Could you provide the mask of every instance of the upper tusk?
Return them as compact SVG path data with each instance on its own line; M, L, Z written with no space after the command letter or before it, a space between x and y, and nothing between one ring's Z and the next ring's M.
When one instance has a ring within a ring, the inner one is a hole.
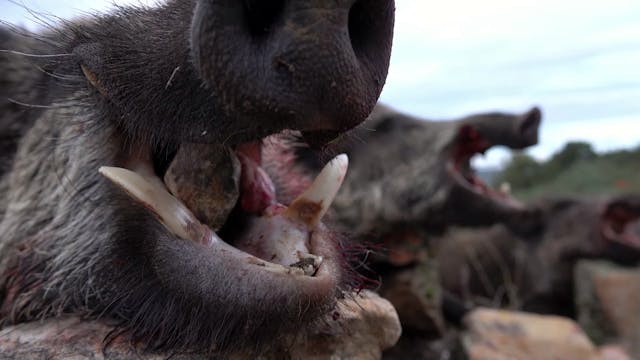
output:
M285 215L306 224L310 227L316 226L325 214L333 201L344 180L348 167L348 157L345 153L337 156L326 165L319 174L309 188L296 198L286 210Z

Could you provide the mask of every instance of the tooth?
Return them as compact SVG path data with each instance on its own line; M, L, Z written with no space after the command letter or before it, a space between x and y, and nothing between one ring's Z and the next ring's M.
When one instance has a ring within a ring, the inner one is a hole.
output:
M324 215L333 201L345 177L348 166L348 158L346 154L341 154L336 157L325 166L309 188L295 199L287 209L285 215L294 220L297 220L311 227L316 226Z
M323 257L307 253L304 253L298 252L298 256L302 261L302 259L306 259L311 262L312 262L315 268L319 267L323 260Z
M324 257L318 256L312 254L304 253L298 251L297 255L300 260L293 264L289 265L290 268L295 269L301 269L304 273L306 275L310 276L314 274L322 262Z
M140 202L147 208L153 211L156 215L167 228L170 231L180 238L200 242L205 235L205 228L184 204L169 193L160 179L152 175L144 175L127 169L115 167L101 166L98 171L104 176L120 187L136 200ZM147 173L146 169L141 169L140 173Z

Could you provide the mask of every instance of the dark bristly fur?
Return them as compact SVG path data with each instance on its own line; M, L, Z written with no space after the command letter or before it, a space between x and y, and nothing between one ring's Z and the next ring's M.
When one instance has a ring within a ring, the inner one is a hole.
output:
M440 232L452 224L471 226L485 225L520 217L528 213L500 199L472 191L460 185L448 171L447 166L454 160L456 148L465 142L461 137L462 129L473 128L486 142L486 148L501 145L516 149L525 148L538 142L538 130L542 117L541 111L535 107L523 113L500 113L496 112L475 114L452 121L431 121L406 114L379 103L364 123L328 145L331 151L348 153L350 161L349 171L329 213L341 229L349 229L351 234L381 236L410 228L428 229L430 233ZM300 172L316 173L322 165L323 153L319 155L304 145L296 147L296 158L300 160Z
M393 0L358 2L357 11L352 2L285 1L273 18L258 20L271 22L268 28L242 36L243 20L238 17L246 2L214 0L173 1L156 8L117 8L114 14L61 23L29 38L0 28L0 54L0 262L0 326L70 313L114 320L122 331L146 343L149 348L177 351L224 351L242 346L243 350L262 349L282 336L327 313L334 302L312 299L248 279L238 283L239 275L206 258L203 250L171 236L146 209L136 204L97 173L101 165L124 166L132 154L149 151L157 155L186 141L231 144L254 140L287 128L324 133L342 131L361 122L375 104L386 77L393 24ZM299 28L292 30L286 17L294 17ZM336 299L338 288L327 297Z

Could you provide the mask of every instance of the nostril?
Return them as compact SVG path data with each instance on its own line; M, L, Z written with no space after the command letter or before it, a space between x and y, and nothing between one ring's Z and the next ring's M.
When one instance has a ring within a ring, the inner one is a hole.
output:
M245 14L248 28L250 33L255 36L259 36L269 33L272 27L282 13L285 5L285 0L243 0Z
M377 79L372 79L377 89L381 87L386 77L391 49L393 34L395 4L395 0L353 0L348 16L348 33L350 37L351 45L356 57L360 62L369 66L376 67L380 66L378 69L383 71L376 74ZM380 61L382 54L386 57L386 61Z
M354 3L349 12L348 27L349 34L352 46L356 54L359 55L368 45L371 40L372 34L374 32L372 15L370 9L368 9L367 0L359 0Z

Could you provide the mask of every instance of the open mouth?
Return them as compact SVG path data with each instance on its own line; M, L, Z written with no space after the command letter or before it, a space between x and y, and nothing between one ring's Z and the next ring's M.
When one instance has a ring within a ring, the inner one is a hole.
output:
M635 210L624 206L610 206L604 213L601 227L601 231L604 239L609 242L617 244L640 251L640 211Z
M278 202L273 181L262 168L262 141L255 141L228 148L217 145L187 144L182 146L166 169L159 173L150 155L128 160L126 168L104 166L99 169L100 173L124 190L131 198L145 207L163 224L165 228L179 239L212 249L217 256L225 257L234 266L247 271L267 271L279 276L290 276L294 279L310 279L335 276L339 273L336 246L327 235L321 220L332 202L346 174L348 163L347 155L340 155L330 161L307 189L287 205Z
M446 165L447 171L457 184L468 191L481 196L486 197L508 206L517 207L522 207L521 203L510 196L510 189L508 184L501 185L499 189L495 189L483 181L476 173L471 164L471 158L477 154L483 154L493 145L486 139L471 125L464 125L459 131L451 151L451 157Z

